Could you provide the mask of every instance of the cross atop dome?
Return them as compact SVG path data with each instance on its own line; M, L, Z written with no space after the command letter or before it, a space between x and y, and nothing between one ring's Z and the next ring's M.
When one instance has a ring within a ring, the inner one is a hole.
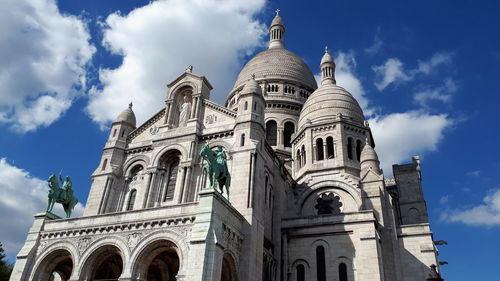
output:
M276 16L279 16L279 12L282 11L280 9L276 9L275 13L276 11Z

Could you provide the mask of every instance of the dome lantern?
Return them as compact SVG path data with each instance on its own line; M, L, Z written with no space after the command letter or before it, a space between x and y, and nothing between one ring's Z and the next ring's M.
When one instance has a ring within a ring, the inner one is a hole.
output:
M269 30L270 34L270 38L269 49L276 48L284 48L284 35L285 31L284 22L282 18L281 18L279 14L280 10L278 8L276 11L276 15L272 22Z
M325 47L325 53L321 61L320 66L322 77L321 85L332 84L336 84L335 75L335 68L336 66L334 62L333 57L329 54L328 49L328 47Z

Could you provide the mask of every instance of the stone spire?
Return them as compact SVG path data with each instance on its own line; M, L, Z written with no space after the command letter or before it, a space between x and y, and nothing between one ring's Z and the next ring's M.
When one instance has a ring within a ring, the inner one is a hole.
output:
M276 11L276 15L272 22L269 30L270 34L270 38L269 49L276 48L284 48L284 36L285 30L284 23L282 19L279 14L280 10L278 8Z
M335 76L335 68L336 66L334 62L333 57L329 54L328 49L328 47L325 47L325 53L321 60L320 67L322 75L322 78L321 85L331 84L335 84L336 83Z
M361 153L360 158L361 169L362 171L367 170L371 168L373 170L377 173L380 173L380 163L377 155L375 151L371 145L369 144L369 140L370 139L366 138L365 143L365 145Z

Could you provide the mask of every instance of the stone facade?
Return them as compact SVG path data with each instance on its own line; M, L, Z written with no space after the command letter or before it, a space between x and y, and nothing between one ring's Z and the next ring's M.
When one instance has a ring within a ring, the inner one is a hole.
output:
M430 266L438 264L437 251L432 238L422 189L419 158L414 156L413 163L393 166L394 178L385 178L380 168L373 135L360 107L350 93L336 84L334 59L326 51L320 65L322 80L319 88L310 69L299 57L284 48L285 25L278 14L271 24L269 49L257 55L243 68L224 107L209 101L212 87L205 77L193 74L191 66L168 86L165 108L137 128L132 103L113 123L98 166L92 175L92 183L83 217L63 219L49 213L38 213L24 245L18 256L11 280L93 280L286 281L322 280L424 281L429 274L439 274ZM221 146L227 155L228 166L232 179L229 195L209 188L199 149L207 143L212 148Z

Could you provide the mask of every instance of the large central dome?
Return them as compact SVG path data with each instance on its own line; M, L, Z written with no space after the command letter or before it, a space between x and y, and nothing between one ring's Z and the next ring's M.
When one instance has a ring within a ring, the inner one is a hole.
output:
M311 89L317 89L317 84L311 71L302 59L295 54L283 48L272 48L259 53L254 57L244 66L237 79L234 88L237 88L248 82L254 73L256 81L274 79L295 81Z

